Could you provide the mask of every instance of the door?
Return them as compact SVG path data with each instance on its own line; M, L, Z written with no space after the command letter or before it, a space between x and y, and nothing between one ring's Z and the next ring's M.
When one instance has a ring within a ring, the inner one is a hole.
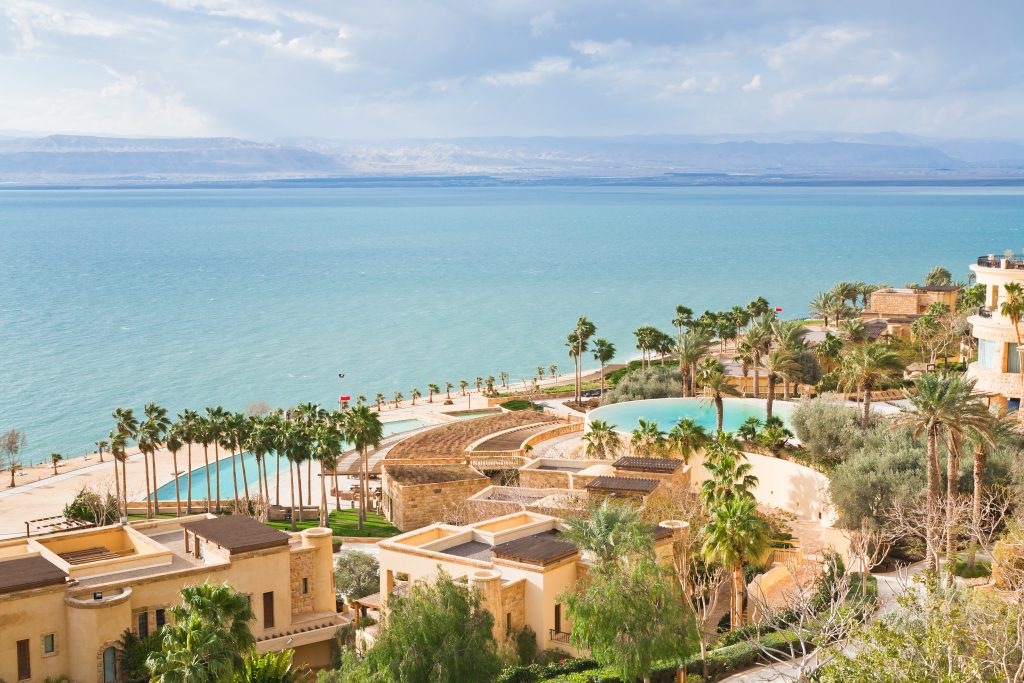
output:
M17 664L18 680L25 680L31 678L31 671L29 647L29 640L18 640L16 644L17 660Z
M106 648L103 652L102 660L103 668L103 683L115 683L116 679L116 648L112 646Z
M266 629L274 628L274 596L273 592L265 592L263 595L263 605L264 627Z

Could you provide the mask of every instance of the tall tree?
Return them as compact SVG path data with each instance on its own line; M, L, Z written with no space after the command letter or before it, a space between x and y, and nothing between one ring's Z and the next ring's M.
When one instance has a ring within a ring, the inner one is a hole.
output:
M600 365L600 387L601 395L604 396L605 386L605 365L614 358L616 351L614 344L606 339L599 338L594 341L594 349L593 353L594 359L598 361Z
M213 501L211 485L212 480L210 467L209 450L210 444L216 441L216 430L211 420L205 416L197 416L194 429L195 439L202 445L204 458L204 466L206 489L206 513L211 512ZM218 490L218 500L219 498L219 488Z
M198 442L197 431L199 416L196 411L187 409L177 415L177 422L181 427L181 436L186 445L187 453L187 480L186 503L186 514L191 514L192 508L192 472L193 468L192 453L192 447L193 443Z
M766 356L764 365L767 372L768 390L766 401L766 419L771 419L773 412L773 406L775 398L775 392L779 378L784 378L788 381L799 376L800 366L797 360L796 352L785 348L775 348Z
M862 393L862 428L866 429L870 421L870 409L872 393L879 383L899 375L903 372L906 366L898 352L886 345L878 343L858 345L849 350L843 358L840 370L840 384L845 390Z
M738 396L739 392L725 373L722 365L717 359L708 357L698 367L696 379L702 390L705 398L712 401L716 409L717 431L722 433L724 417L724 396Z
M219 447L224 431L224 423L227 413L222 407L218 406L213 408L206 407L206 434L210 442L214 447L214 466L216 497L216 510L219 515L221 511L220 462L219 451Z
M125 462L127 437L116 429L109 432L110 453L114 459L115 490L118 507L118 517L127 518L127 498ZM121 468L121 476L118 478L118 467L119 463Z
M568 518L565 522L563 536L583 551L592 554L599 564L613 563L630 555L644 552L652 546L652 538L649 526L642 522L635 508L624 504L610 503L606 498L600 505L592 508L587 515Z
M176 503L175 514L176 517L181 515L181 504L179 475L177 461L177 455L184 446L183 439L183 429L180 424L172 424L167 431L166 440L166 448L170 452L172 457L173 481L175 492L175 499Z
M1024 386L1024 344L1022 340L1020 326L1021 321L1024 317L1024 288L1018 283L1009 283L1004 286L1006 297L1000 305L1000 314L1010 319L1013 325L1017 341L1016 348L1018 356L1018 362L1022 386Z
M576 403L580 403L582 362L582 354L588 347L589 340L596 332L596 326L584 316L580 316L574 328L568 337L567 343L570 348L570 355L574 361L575 367L575 388L574 399Z
M631 432L631 446L634 453L640 457L660 457L665 454L666 436L664 432L660 430L657 422L639 418L637 427Z
M611 459L621 450L621 442L614 425L599 419L594 419L587 425L587 431L583 434L584 452L587 458L598 459Z
M104 462L103 456L105 449L107 449L109 445L108 441L100 439L95 442L100 462Z
M428 383L428 402L432 404L433 395L440 393L440 388L438 384L434 383Z
M708 353L711 343L710 336L705 329L694 328L686 331L681 337L681 342L677 351L683 385L683 391L684 397L693 395L693 382L696 366Z
M146 472L147 518L151 518L154 513L159 514L159 502L155 490L157 481L156 476L156 452L165 438L171 423L168 417L166 409L154 403L144 405L144 420L139 423L137 434L137 443L144 456L144 468ZM153 495L150 497L150 487L147 457L152 458L153 468Z
M753 490L758 484L758 478L752 474L752 467L744 453L740 449L738 443L730 433L721 432L705 445L705 459L704 466L710 476L702 483L701 496L707 508L712 509L723 501L738 497L753 498Z
M361 503L358 528L363 529L368 498L367 491L367 484L369 472L368 457L368 452L370 448L378 449L383 438L383 426L377 414L361 406L345 414L344 432L346 440L360 453L361 459L360 485Z
M669 431L667 437L667 445L672 452L677 453L685 463L692 454L704 448L710 439L706 430L693 419L688 417L680 419Z
M702 531L703 542L702 551L706 560L717 562L731 569L732 577L732 597L730 613L731 625L734 629L743 625L745 584L742 566L747 563L761 563L770 551L770 530L768 524L757 514L756 503L752 496L738 495L719 500L711 509L711 518Z
M753 375L754 394L756 398L760 398L760 372L762 365L762 360L770 348L773 340L770 326L763 321L757 321L751 326L746 335L745 340L752 359L751 363Z
M328 521L328 508L326 482L328 469L332 471L336 468L341 448L341 436L333 422L324 421L315 425L313 435L315 442L313 455L319 463L321 471L320 482L321 499L320 504L320 518L319 522L321 527L329 528ZM365 406L361 406L357 409L365 409Z

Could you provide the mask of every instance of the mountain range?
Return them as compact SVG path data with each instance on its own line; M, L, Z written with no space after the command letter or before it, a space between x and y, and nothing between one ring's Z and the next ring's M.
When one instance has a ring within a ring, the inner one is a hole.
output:
M763 135L485 138L416 140L343 141L317 138L294 138L260 142L231 138L127 138L67 135L0 137L0 183L5 185L134 184L174 184L198 182L255 182L322 179L483 178L493 182L556 182L570 179L654 181L679 183L877 181L973 181L1024 182L1024 143L998 140L941 140L895 133L796 133Z

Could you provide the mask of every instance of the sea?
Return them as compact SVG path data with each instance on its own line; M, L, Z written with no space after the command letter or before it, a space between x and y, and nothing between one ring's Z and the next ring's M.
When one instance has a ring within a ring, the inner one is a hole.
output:
M538 366L572 367L564 341L578 316L586 314L625 360L636 355L633 330L648 323L669 330L677 303L699 311L732 307L763 295L787 317L804 316L811 296L845 278L902 285L921 280L932 265L944 265L960 280L980 254L1024 249L1024 189L998 187L603 187L581 186L474 187L448 186L0 190L0 431L19 429L27 434L26 461L45 461L53 450L71 456L84 454L112 428L111 410L156 401L173 411L217 405L237 411L258 400L277 407L312 401L334 406L339 395L411 394L411 388L509 372L513 379L529 378Z

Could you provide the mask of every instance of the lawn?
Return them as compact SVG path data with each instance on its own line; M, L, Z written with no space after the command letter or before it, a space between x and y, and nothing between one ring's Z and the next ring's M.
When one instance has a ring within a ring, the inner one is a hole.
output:
M334 536L367 537L388 537L397 535L402 532L394 527L381 515L371 512L367 513L367 517L362 530L358 530L358 509L348 509L339 511L330 511L329 524ZM300 530L319 526L319 519L314 515L311 519L298 522L296 527ZM285 521L273 521L267 523L272 527L286 531L291 531L291 524Z

